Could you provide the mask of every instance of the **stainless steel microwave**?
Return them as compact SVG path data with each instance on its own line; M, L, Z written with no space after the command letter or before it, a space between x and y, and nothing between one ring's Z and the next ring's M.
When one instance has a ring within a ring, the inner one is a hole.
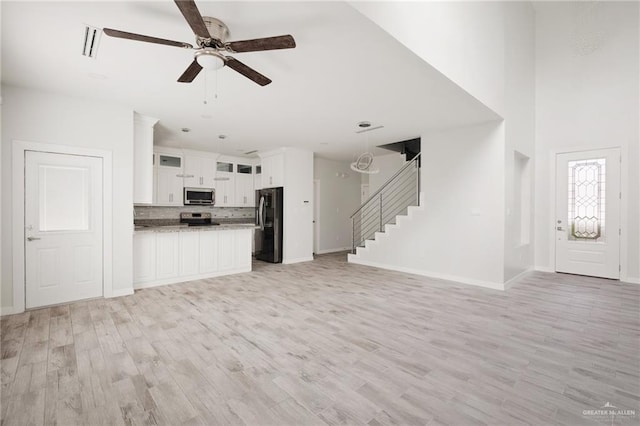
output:
M211 188L190 188L184 187L184 205L215 205L215 189Z

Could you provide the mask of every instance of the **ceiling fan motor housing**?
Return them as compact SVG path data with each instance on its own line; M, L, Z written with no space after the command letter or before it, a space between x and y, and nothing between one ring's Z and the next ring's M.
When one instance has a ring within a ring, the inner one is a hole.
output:
M217 18L209 17L204 16L203 19L204 22L212 39L216 39L224 44L230 36L229 30L226 24ZM196 42L199 46L204 47L217 47L215 46L209 46L211 40L197 36L196 37Z

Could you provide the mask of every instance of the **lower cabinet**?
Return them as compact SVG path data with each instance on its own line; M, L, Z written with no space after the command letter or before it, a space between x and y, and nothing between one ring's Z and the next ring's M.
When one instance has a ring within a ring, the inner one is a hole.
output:
M180 260L179 265L179 275L183 276L194 275L200 272L199 264L200 258L200 237L201 232L178 232L179 238L179 256Z
M199 269L201 273L210 273L218 271L218 244L220 232L200 232L199 257Z
M140 288L223 275L230 273L246 272L251 270L251 261L252 229L231 229L222 230L171 232L140 232L135 234L133 239L134 273L133 279L135 288Z
M222 271L234 269L234 252L235 232L224 232L220 233L218 243L218 258L219 262L218 266L220 271Z
M157 259L156 264L156 279L163 279L177 277L179 273L179 233L175 232L160 232L156 234L156 255Z
M147 282L155 280L156 276L156 241L155 234L149 233L141 233L134 235L133 243L133 256L134 260L133 265L133 279L134 283Z
M252 259L252 248L253 234L251 229L246 229L242 230L237 230L236 238L234 240L234 258L233 262L236 268L250 268Z

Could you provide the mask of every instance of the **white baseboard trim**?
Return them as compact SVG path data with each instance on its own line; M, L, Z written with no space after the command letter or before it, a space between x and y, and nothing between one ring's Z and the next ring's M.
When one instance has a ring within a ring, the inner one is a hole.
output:
M391 270L423 276L438 279L450 281L458 283L476 286L502 291L506 290L503 283L493 282L471 279L463 277L439 273L411 268L401 267L363 260L359 259L355 256L349 256L348 261L351 263Z
M299 258L293 259L283 260L282 264L292 264L310 261L314 261L313 256L309 257Z
M346 251L351 251L352 249L352 247L339 247L341 248L337 248L320 250L315 254L317 254L321 255L322 254L326 254L339 252Z
M634 277L627 277L623 280L621 280L621 282L640 285L640 278Z
M134 293L134 289L132 288L129 288L125 289L113 289L112 292L111 296L109 296L109 298L120 297L124 296L133 295Z
M515 282L523 278L527 275L534 271L534 269L533 268L529 268L508 280L504 283L504 290L508 290Z
M543 266L536 266L535 265L534 270L540 272L553 273L557 272L554 269L554 268Z
M22 313L20 312L16 312L13 306L9 306L11 307L0 307L0 316L4 316L11 315L18 313Z
M241 273L251 272L251 267L243 268L230 270L220 271L212 273L175 277L159 280L144 282L134 283L133 288L135 290L160 286L187 282L197 280L230 275Z

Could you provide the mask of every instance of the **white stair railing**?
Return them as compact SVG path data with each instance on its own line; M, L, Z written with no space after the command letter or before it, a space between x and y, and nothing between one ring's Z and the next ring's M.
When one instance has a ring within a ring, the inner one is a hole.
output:
M375 192L351 215L352 225L352 250L354 254L357 247L363 246L365 241L374 237L376 232L382 232L385 225L395 220L396 216L406 213L409 206L419 205L420 183L420 153L408 162Z

